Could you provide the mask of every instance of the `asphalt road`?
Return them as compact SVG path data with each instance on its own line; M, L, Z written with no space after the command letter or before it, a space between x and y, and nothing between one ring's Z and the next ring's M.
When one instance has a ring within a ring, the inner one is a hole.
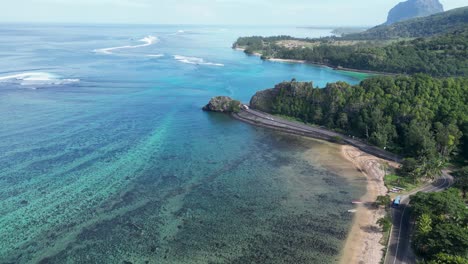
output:
M409 206L410 196L420 192L440 192L450 187L453 183L453 178L448 173L444 171L442 177L432 183L425 186L405 195L402 195L401 207L392 209L393 222L393 226L389 243L389 247L385 259L385 264L400 264L404 263L409 264L415 264L416 260L415 256L411 249L411 232L412 226L411 226Z

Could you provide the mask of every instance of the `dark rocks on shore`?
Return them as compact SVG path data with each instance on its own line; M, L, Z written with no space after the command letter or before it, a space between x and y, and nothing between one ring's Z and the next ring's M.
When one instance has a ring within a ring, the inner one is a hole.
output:
M234 100L232 98L225 96L218 96L213 98L212 98L209 103L205 106L203 108L204 111L218 112L227 113L239 112L243 107L243 106L240 101Z

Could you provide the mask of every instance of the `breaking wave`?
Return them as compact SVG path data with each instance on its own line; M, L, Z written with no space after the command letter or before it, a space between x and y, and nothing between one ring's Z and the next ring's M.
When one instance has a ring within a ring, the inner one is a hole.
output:
M189 57L178 55L174 55L174 59L175 59L180 62L188 64L201 65L205 65L222 67L225 65L220 63L207 62L202 58L193 57Z
M25 88L29 88L36 89L37 87L44 86L62 85L76 83L80 81L79 79L70 79L62 78L57 75L45 72L26 72L10 75L4 76L0 76L0 84L4 83L9 84L24 86Z
M113 54L113 51L125 49L132 49L144 47L152 45L158 42L159 40L157 37L153 36L148 36L144 38L139 40L140 42L144 42L144 44L136 45L130 45L115 47L99 49L94 50L94 52L104 54L110 55L108 54Z
M150 55L146 55L146 57L153 58L160 58L165 56L165 54L148 54Z

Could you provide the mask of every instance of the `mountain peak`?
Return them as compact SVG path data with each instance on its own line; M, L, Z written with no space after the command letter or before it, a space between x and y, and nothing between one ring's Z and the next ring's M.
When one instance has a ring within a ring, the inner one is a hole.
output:
M437 0L407 0L409 1L402 2L398 4L390 10L386 24L389 25L400 21L407 20L413 18L427 16L438 13L444 11L443 5Z

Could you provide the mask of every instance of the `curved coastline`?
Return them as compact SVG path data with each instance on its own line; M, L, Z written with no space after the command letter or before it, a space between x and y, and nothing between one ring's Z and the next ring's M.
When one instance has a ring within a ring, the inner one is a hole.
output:
M288 59L284 59L272 57L272 58L263 59L267 61L278 62L291 63L304 64L308 64L316 66L329 68L332 69L336 71L344 72L365 74L372 75L379 75L394 76L399 75L394 73L382 72L367 70L352 69L352 68L337 67L332 65L321 63L314 62L303 60ZM256 56L260 57L264 55L263 54L256 52L255 53L249 54L245 53L248 55ZM233 49L238 51L242 51L245 52L245 48L238 47L234 47Z
M381 208L374 208L373 203L377 197L386 195L388 191L384 183L385 170L381 166L386 163L394 167L399 164L381 159L366 153L354 147L347 145L341 147L343 157L355 166L366 178L366 192L361 198L362 203L358 207L345 243L340 260L340 264L357 263L378 263L382 260L385 246L381 243L383 235L377 222L380 218L385 217L385 210Z
M331 142L341 144L341 157L346 160L366 177L366 192L361 198L362 204L358 205L353 221L343 248L341 254L339 262L343 264L354 263L378 263L382 260L384 246L380 243L383 235L377 222L385 213L384 209L375 208L373 204L378 195L386 195L388 191L384 184L384 180L385 172L383 164L394 167L399 166L399 157L385 151L375 152L374 147L365 148L365 143L353 146L352 141L334 142L335 132L330 131L320 128L316 128L310 127L309 131L298 123L296 127L292 122L260 112L256 115L248 112L257 112L252 110L245 110L238 113L233 113L232 116L236 119L257 126L265 127L279 131Z

